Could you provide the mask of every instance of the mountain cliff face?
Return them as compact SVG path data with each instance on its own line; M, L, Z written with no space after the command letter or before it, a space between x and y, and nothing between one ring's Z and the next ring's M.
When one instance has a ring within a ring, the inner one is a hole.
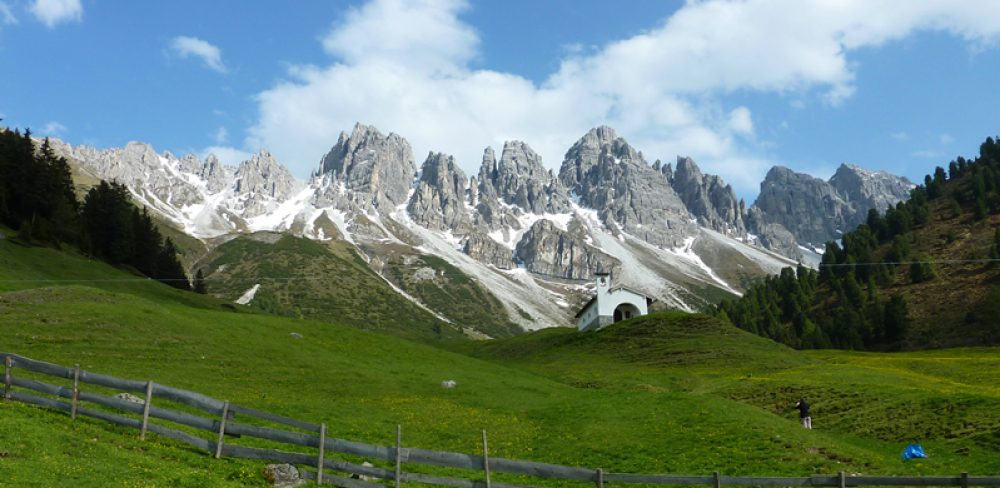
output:
M531 227L518 244L515 253L516 258L530 272L548 276L562 277L581 280L588 280L598 272L606 272L617 274L621 262L586 242L587 236L585 229L579 224L568 230L561 229L550 220L539 220Z
M884 172L870 172L854 166L845 164L840 167L831 179L827 181L777 166L770 170L761 186L761 191L749 215L752 226L774 248L787 248L790 244L787 240L788 233L793 236L798 245L821 250L826 241L837 239L844 232L851 230L864 221L870 208L875 208L882 212L889 206L907 198L914 185L904 178L894 176ZM782 249L790 253L791 249Z
M551 173L544 168L540 157L526 143L519 141L509 141L505 143L499 162L494 160L492 150L487 147L479 174L479 201L489 204L495 202L517 207L528 213L542 214L549 213L561 213L569 210L569 201L567 193Z
M472 223L468 208L468 187L469 183L461 169L457 165L453 157L440 153L430 153L424 163L414 192L406 209L414 221L430 229L441 231L450 231L464 236L472 229Z
M754 207L761 212L760 221L781 225L795 236L801 244L819 247L827 240L845 230L848 219L854 214L851 205L826 181L782 167L774 167L767 174Z
M324 178L327 191L317 197L317 205L332 204L342 209L348 208L348 203L365 210L376 209L389 210L400 204L405 204L416 172L416 167L410 144L397 134L382 135L375 127L356 124L351 134L341 133L337 143L321 160L318 176Z
M867 210L872 208L877 209L880 213L884 213L888 207L908 198L915 185L905 178L896 176L883 171L869 171L852 164L842 164L828 182L846 199L853 204L860 218L856 217L851 221L857 226L864 221L867 215Z
M746 212L744 203L737 198L733 188L716 175L703 175L700 169L692 159L687 157L677 157L677 169L673 172L669 164L661 169L671 186L687 208L698 220L699 225L710 228L723 234L735 236L743 236L748 232L745 220Z
M600 127L590 131L570 148L559 172L560 180L579 200L580 205L598 210L602 220L609 228L635 236L655 246L679 247L685 239L697 233L697 228L690 213L666 180L643 159L642 155L609 127Z
M236 204L233 209L245 217L255 217L269 213L275 210L280 203L290 198L303 186L286 168L276 161L268 151L262 150L248 160L241 163L235 173L235 180L232 187L233 192L236 197ZM213 164L218 164L217 158Z
M255 232L288 233L320 241L336 240L356 250L362 260L400 294L447 321L469 320L468 309L455 316L427 304L446 304L453 291L432 292L431 286L452 286L455 273L464 274L497 299L513 323L528 329L569 323L577 305L587 298L591 278L596 271L612 271L616 282L644 291L669 307L692 310L739 292L752 279L795 263L767 249L796 257L801 243L823 242L851 223L863 205L890 205L907 187L892 176L845 165L829 183L776 167L762 185L761 199L748 210L719 176L703 174L691 158L677 158L676 166L647 163L642 154L607 126L590 130L568 150L556 176L526 142L506 141L498 158L492 148L486 148L478 172L469 178L451 155L431 152L418 170L409 143L400 136L358 123L349 133L342 132L308 183L297 180L265 150L234 168L223 165L214 157L157 155L149 145L137 143L103 151L55 142L54 146L92 176L124 182L142 205L170 220L187 233L212 243ZM444 272L450 279L426 279Z

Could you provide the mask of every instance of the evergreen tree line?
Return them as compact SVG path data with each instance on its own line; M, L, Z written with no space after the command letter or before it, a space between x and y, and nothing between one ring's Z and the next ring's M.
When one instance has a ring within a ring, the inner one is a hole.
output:
M74 194L69 166L64 158L54 156L47 139L37 153L29 132L21 133L0 130L0 223L16 230L28 240L71 243L76 241L78 234L78 217L79 205Z
M81 205L76 199L69 165L65 158L55 156L47 138L36 151L29 129L24 132L0 130L0 223L15 230L23 241L58 246L73 245L90 255L116 266L129 266L143 274L180 289L191 289L191 285L177 257L177 250L169 238L163 238L145 209L140 211L132 202L127 188L120 184L103 181L87 193ZM204 292L204 282L198 279L199 291Z
M190 289L191 285L177 257L177 251L171 240L163 238L146 210L140 210L132 204L128 190L123 184L103 182L91 189L84 199L81 211L82 232L81 247L85 252L116 266L127 265L148 276L180 289Z
M932 217L929 202L943 198L949 199L946 206L956 218L971 206L974 220L981 220L991 214L1000 213L1000 144L990 137L980 146L980 156L973 162L960 157L951 162L947 171L939 167L911 192L910 199L887 209L884 215L874 209L869 211L866 221L855 230L843 235L840 243L827 242L818 273L799 265L797 269L786 268L777 276L772 276L753 286L740 299L721 302L714 311L740 328L798 348L886 349L899 346L910 324L905 298L898 294L884 295L883 290L901 279L898 270L903 266L905 279L914 284L935 279L937 274L932 258L911 252L912 230L927 224ZM997 229L987 257L1000 259L1000 229Z

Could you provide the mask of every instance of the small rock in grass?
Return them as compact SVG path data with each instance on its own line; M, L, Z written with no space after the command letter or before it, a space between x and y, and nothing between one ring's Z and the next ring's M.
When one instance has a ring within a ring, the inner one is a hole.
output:
M138 404L143 405L145 404L145 400L129 393L120 393L114 396L119 399Z
M303 337L300 333L294 332L292 332L289 334L292 338L297 339L302 339Z
M301 479L297 468L289 464L270 464L265 467L262 473L263 477L273 486L283 488L292 488L297 487L305 483L305 480Z
M453 380L446 380L441 382L441 386L444 388L449 389L454 388L457 384L457 382Z

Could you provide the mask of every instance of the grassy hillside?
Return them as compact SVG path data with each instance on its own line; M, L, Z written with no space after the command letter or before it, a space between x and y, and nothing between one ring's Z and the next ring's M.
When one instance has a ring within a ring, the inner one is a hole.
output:
M56 282L0 281L0 350L122 377L151 380L204 393L240 404L330 425L331 436L388 444L394 441L395 424L402 424L405 445L476 453L481 429L489 431L491 455L592 467L613 471L798 475L833 472L950 474L1000 472L1000 450L995 441L1000 424L1000 370L995 349L888 355L796 352L698 315L663 314L621 323L598 333L577 334L569 330L549 330L468 347L473 357L347 326L230 310L222 303L130 277L101 264L46 249L24 248L0 239L0 280L90 279L103 281ZM137 441L136 433L84 419L72 424L66 415L0 402L0 471L8 478L44 485L107 486L110 480L118 486L240 486L264 484L255 474L264 463L210 459L208 455L155 436L148 442ZM813 401L816 430L802 430L788 408L803 393ZM902 462L898 456L909 436L918 434L932 457L918 462ZM497 475L494 480L518 483L538 482ZM438 386L446 378L459 382L454 390Z
M503 341L466 346L472 354L585 388L609 390L687 391L706 399L726 398L786 418L797 398L809 399L818 429L859 446L886 452L910 442L923 442L942 456L975 464L1000 454L1000 353L996 348L960 349L889 354L834 351L799 352L725 324L710 316L663 312L620 323L589 335L563 330L546 330ZM999 466L990 460L985 465L994 472Z
M430 255L397 255L383 250L382 258L386 261L382 268L382 273L397 286L434 310L444 315L454 323L463 327L468 327L492 337L508 337L523 331L509 320L507 312L500 301L462 271L440 258Z
M1000 323L995 319L1000 310L1000 143L987 137L974 161L958 157L947 169L939 167L911 192L910 199L885 210L884 214L870 209L865 222L826 246L818 273L804 268L783 270L779 277L769 277L748 290L740 299L720 303L715 313L739 327L796 347L888 350L991 345L1000 344Z
M935 278L916 283L909 277L909 266L899 268L895 275L895 283L889 291L899 293L906 298L914 324L906 339L910 347L920 345L939 347L1000 342L1000 321L992 320L993 328L967 320L968 312L982 305L989 293L1000 291L1000 263L987 262L997 229L1000 228L1000 214L989 215L976 220L972 202L963 207L954 203L966 193L971 180L954 181L945 188L943 197L930 201L931 215L928 223L915 229L907 235L914 258L934 261Z
M325 243L281 234L261 233L237 238L217 247L202 260L198 267L203 270L210 294L229 301L235 300L256 284L261 286L248 306L272 313L353 325L364 330L389 331L405 337L428 339L457 338L462 336L457 327L444 322L395 291L380 277L344 242Z
M530 369L574 385L629 388L640 387L701 390L715 378L739 377L764 371L781 370L811 363L811 359L787 347L727 325L709 316L679 312L662 312L615 324L594 333L580 334L574 329L548 329L501 341L460 346L474 356Z

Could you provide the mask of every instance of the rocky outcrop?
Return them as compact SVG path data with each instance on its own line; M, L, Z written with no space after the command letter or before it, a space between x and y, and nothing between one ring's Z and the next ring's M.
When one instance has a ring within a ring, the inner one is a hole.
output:
M467 187L469 183L461 169L457 165L453 157L440 153L430 153L421 168L421 175L407 208L410 217L416 222L428 228L440 231L450 231L457 235L465 235L472 230L472 220L467 207Z
M530 272L547 276L580 280L590 279L597 271L611 272L621 264L615 258L588 244L582 228L578 228L567 231L560 229L549 220L544 219L535 222L518 243L515 252L515 257Z
M865 221L869 209L877 209L880 213L884 213L888 207L908 198L915 185L906 178L890 174L884 171L870 171L851 164L842 164L828 182L839 192L839 194L851 203L855 211L855 217L849 220L852 228Z
M517 266L513 259L513 251L480 231L467 236L463 248L463 252L474 259L483 263L494 266L499 269L512 269Z
M204 203L204 196L201 188L184 175L184 167L188 164L197 166L197 159L179 160L170 153L158 155L150 145L138 142L129 142L125 147L100 150L85 146L74 147L54 139L49 141L57 152L78 163L89 172L102 179L122 183L131 189L138 199L140 204L159 209L177 208Z
M206 183L206 189L213 194L221 191L228 187L231 183L234 172L233 169L222 164L215 155L210 153L206 157L204 162L199 169L197 173ZM197 158L192 155L189 155L184 158L191 157L197 162Z
M684 239L697 233L697 225L683 203L660 172L649 166L640 153L608 127L598 127L590 131L569 150L559 172L559 178L583 206L597 209L604 224L613 231L622 231L660 247L679 247Z
M822 247L825 242L848 230L847 226L854 213L852 206L826 181L779 166L774 166L767 174L761 185L761 191L754 205L757 209L755 221L758 225L779 224L789 231L799 243L811 247Z
M392 132L387 137L373 127L358 123L349 136L342 131L336 144L321 160L318 176L323 178L325 189L317 195L316 202L318 206L328 206L347 207L346 201L362 209L368 210L379 209L390 212L398 205L404 204L416 174L416 167L410 145L405 139Z
M699 224L727 235L740 237L746 235L745 206L737 197L733 188L716 175L703 175L696 163L690 158L678 156L676 171L672 171L669 164L660 169L691 214L698 219Z
M768 222L759 208L751 207L747 214L747 223L756 238L755 244L795 260L803 260L803 254L795 236L781 224Z
M800 244L811 249L822 249L827 241L839 239L841 234L852 230L865 221L869 209L875 208L882 212L891 205L907 199L914 185L906 179L883 172L873 172L851 165L843 164L829 182L782 167L771 168L761 186L761 191L750 213L750 230L760 238L761 245L791 257L796 257L797 250L790 252L788 233Z
M243 217L253 217L267 213L273 210L282 202L292 197L297 190L301 189L303 185L295 179L285 167L276 161L267 150L262 150L249 159L241 163L235 174L235 181L232 188L236 198L237 206L236 210L242 210Z
M569 198L565 189L549 170L545 169L539 156L525 143L518 141L508 141L504 145L500 160L496 161L492 148L486 148L478 179L478 201L488 204L493 200L518 207L525 212L537 214L567 212L569 208Z

